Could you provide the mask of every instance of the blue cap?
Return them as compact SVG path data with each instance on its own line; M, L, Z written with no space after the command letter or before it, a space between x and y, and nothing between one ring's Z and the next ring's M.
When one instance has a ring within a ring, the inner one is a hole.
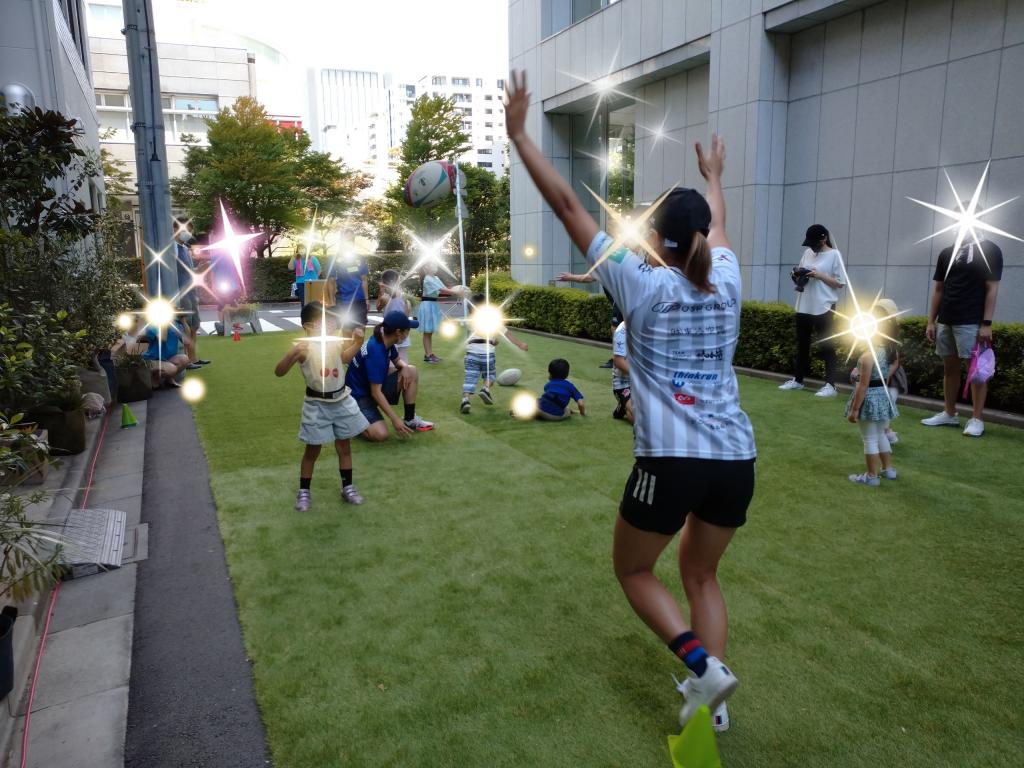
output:
M393 329L410 329L419 327L419 321L413 318L409 318L402 312L398 310L393 310L386 314L383 318L382 324Z

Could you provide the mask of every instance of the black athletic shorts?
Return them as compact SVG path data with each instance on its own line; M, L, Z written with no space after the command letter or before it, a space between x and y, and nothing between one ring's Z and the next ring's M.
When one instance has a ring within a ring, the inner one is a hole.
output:
M618 419L624 419L626 414L626 404L631 400L631 392L628 387L620 390L613 390L613 393L617 401L617 405L613 413L613 418Z
M678 532L691 512L704 522L723 527L741 527L746 521L746 512L753 495L755 479L755 460L717 460L677 457L638 457L626 485L619 511L623 519L638 529L670 535Z

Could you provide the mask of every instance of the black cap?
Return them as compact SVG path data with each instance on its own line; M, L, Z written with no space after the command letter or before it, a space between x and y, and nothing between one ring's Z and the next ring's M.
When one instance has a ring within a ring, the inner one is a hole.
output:
M807 229L804 242L801 244L805 247L812 247L818 244L822 238L830 239L830 234L826 227L819 224L814 224Z
M398 310L392 310L382 317L382 324L392 329L405 330L419 327L419 323L417 319L407 317L405 313Z
M694 232L699 231L707 235L711 221L710 207L702 194L693 189L687 188L674 188L651 216L651 225L664 240L664 245L684 254L689 252Z

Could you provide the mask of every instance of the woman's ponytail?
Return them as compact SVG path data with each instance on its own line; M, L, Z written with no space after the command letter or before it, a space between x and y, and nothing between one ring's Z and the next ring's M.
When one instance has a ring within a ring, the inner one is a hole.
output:
M717 291L710 281L711 271L711 248L704 234L700 230L693 233L691 248L682 270L687 279L699 290L705 293L713 293Z

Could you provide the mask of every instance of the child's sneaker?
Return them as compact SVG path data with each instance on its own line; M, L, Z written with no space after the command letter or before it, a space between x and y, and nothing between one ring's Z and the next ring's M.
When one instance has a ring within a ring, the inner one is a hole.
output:
M300 489L297 494L295 506L296 511L303 512L308 511L311 505L311 492L307 489Z
M876 487L880 485L880 478L877 476L872 477L865 473L855 474L849 475L848 479L852 482L865 485L872 487Z
M412 419L406 420L403 423L410 429L419 432L423 432L433 430L434 424L421 418L419 415L415 415Z
M794 379L790 379L783 384L778 387L781 390L801 390L805 387L802 382L799 382Z
M825 383L815 394L816 397L823 398L829 398L837 396L838 392L835 386L829 383Z
M468 397L464 397L461 402L460 411L462 414L466 414L470 413L471 409L471 405L470 401Z
M425 358L426 362L433 364L441 363L441 358L440 358L433 354L432 354Z
M889 469L882 469L879 475L883 478L891 480L895 480L897 477L897 473L895 469L891 468Z
M356 489L354 485L349 485L342 488L341 493L341 497L344 502L356 505L360 505L364 503L364 499Z
M677 690L686 697L686 701L680 711L679 717L680 725L684 727L701 705L706 705L712 713L717 714L719 708L738 686L738 681L725 664L713 656L707 656L707 671L700 677L690 677L681 683L677 682ZM726 714L726 728L728 719Z
M479 394L481 399L485 404L489 405L493 405L494 401L493 397L488 388L482 388Z

